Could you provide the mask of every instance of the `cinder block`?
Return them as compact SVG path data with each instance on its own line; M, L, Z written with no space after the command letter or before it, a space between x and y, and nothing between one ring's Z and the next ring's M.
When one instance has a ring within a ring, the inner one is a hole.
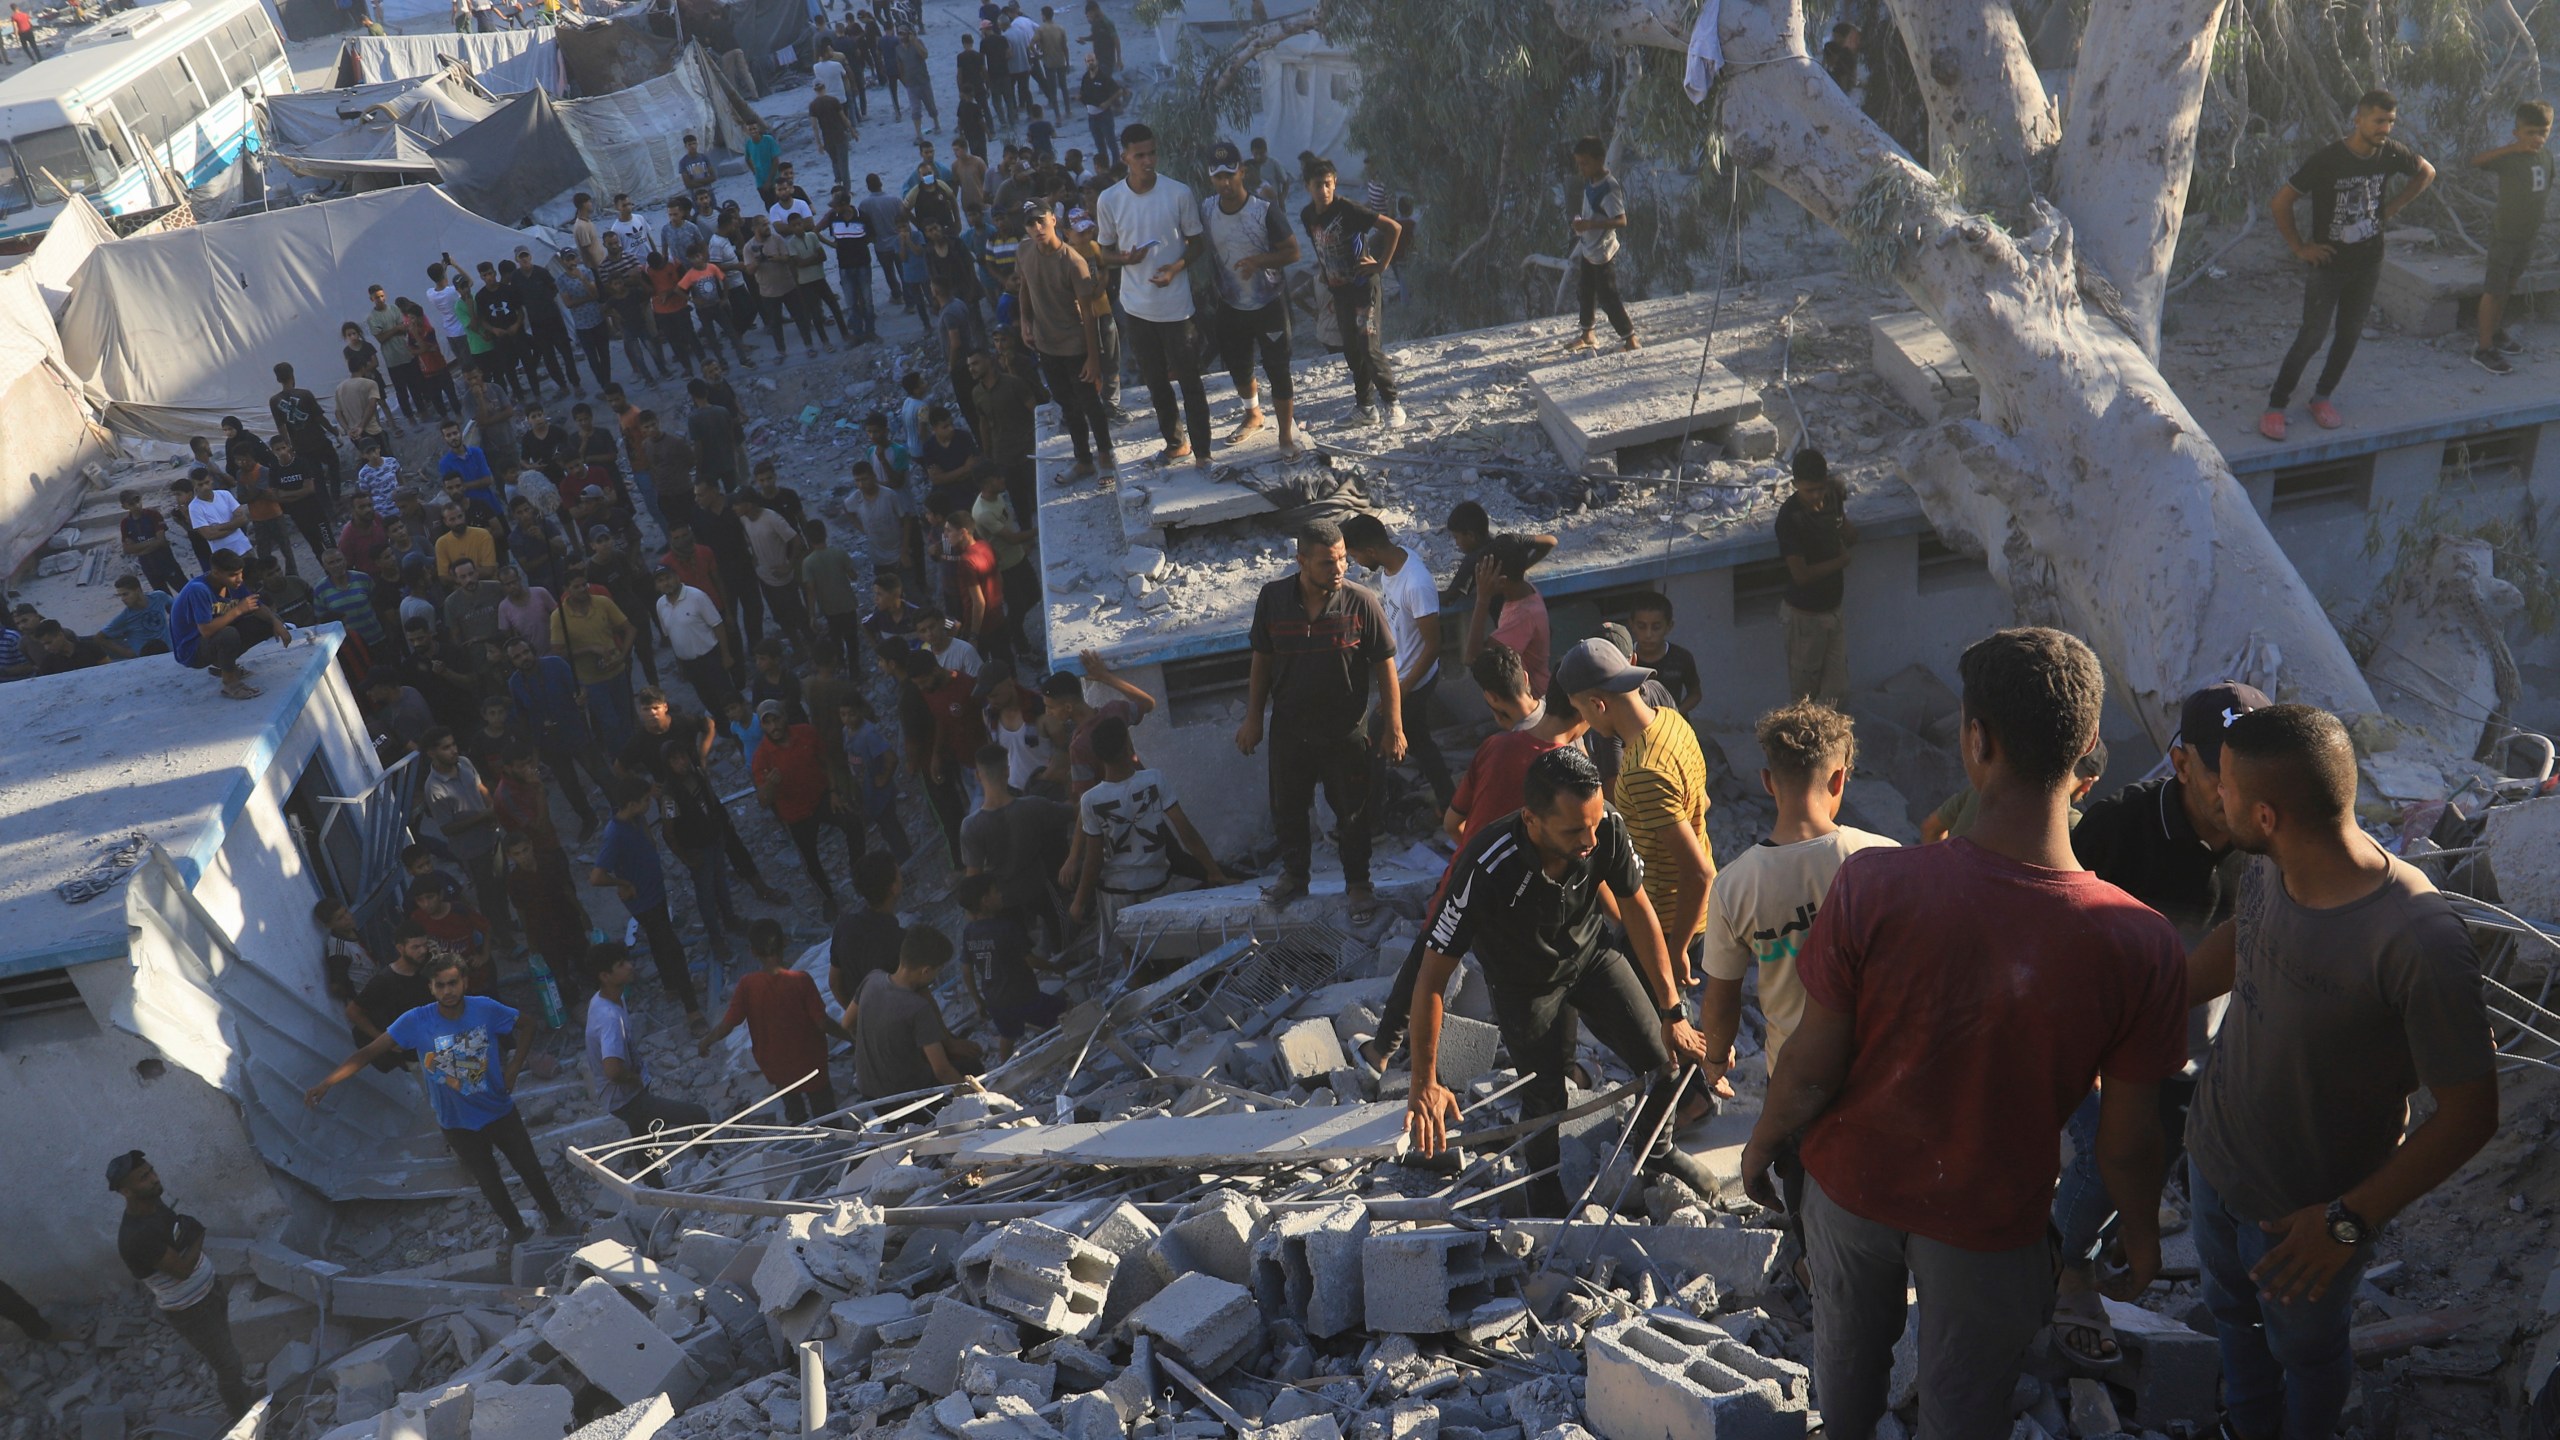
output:
M328 1376L337 1393L338 1415L352 1417L378 1414L395 1403L400 1385L414 1374L420 1362L420 1350L414 1338L404 1331L357 1348L333 1363Z
M1048 1404L1056 1391L1057 1367L1053 1364L1037 1364L1012 1356L991 1354L975 1347L963 1355L960 1368L961 1390L971 1396L984 1397L1010 1396L1024 1400L1035 1407Z
M1770 458L1776 454L1780 435L1774 422L1765 416L1751 416L1728 427L1723 443L1726 458L1736 460L1757 460Z
M1157 1269L1152 1247L1163 1232L1155 1223L1126 1201L1097 1201L1050 1217L1053 1224L1116 1256L1119 1261L1094 1334L1114 1331L1127 1314L1161 1289L1167 1277Z
M1324 1339L1361 1326L1364 1314L1363 1245L1371 1230L1367 1209L1359 1201L1347 1199L1326 1209L1280 1213L1255 1246L1254 1289L1266 1315L1284 1315L1302 1324L1309 1334Z
M2145 1430L2167 1433L2181 1420L2201 1429L2209 1429L2219 1409L2221 1398L2218 1339L2180 1327L2176 1333L2120 1334L2130 1358L2135 1420Z
M471 1385L448 1386L437 1391L401 1396L397 1405L383 1413L379 1420L378 1440L471 1440L475 1398Z
M1493 1070L1501 1036L1497 1026L1451 1014L1444 1015L1435 1072L1443 1086L1461 1090L1470 1082Z
M795 1343L818 1335L834 1302L872 1291L880 1274L887 1234L878 1209L858 1202L844 1202L829 1215L793 1214L772 1234L753 1274L752 1288L758 1303L785 1341Z
M1655 1265L1690 1275L1713 1275L1724 1298L1748 1304L1764 1293L1768 1272L1782 1238L1779 1232L1720 1222L1709 1226L1652 1226L1637 1231L1621 1227L1581 1227L1573 1232L1571 1255L1577 1258L1606 1256L1625 1268L1646 1263L1637 1250L1637 1241ZM1562 1221L1529 1219L1509 1222L1506 1229L1529 1236L1537 1248L1554 1245L1563 1226Z
M860 1297L831 1306L832 1334L825 1343L828 1366L864 1361L879 1347L881 1326L911 1317L914 1305L904 1296L889 1294Z
M666 1395L660 1394L632 1404L622 1410L600 1418L574 1432L568 1440L650 1440L674 1417L674 1406Z
M565 1386L550 1384L511 1384L500 1380L474 1384L469 1440L562 1440L574 1426L572 1392Z
M510 1282L519 1287L536 1287L547 1283L554 1270L583 1247L579 1239L536 1235L517 1244L510 1253Z
M1443 1226L1388 1233L1370 1233L1362 1243L1365 1321L1369 1329L1391 1334L1436 1334L1455 1329L1464 1315L1494 1297L1486 1266L1486 1237L1483 1233Z
M1166 1352L1204 1378L1219 1374L1251 1352L1261 1337L1261 1316L1250 1292L1240 1285L1196 1271L1179 1277L1130 1315L1126 1323L1131 1330L1152 1337Z
M685 1297L700 1294L701 1285L685 1275L670 1270L620 1242L606 1239L583 1247L570 1256L570 1276L590 1274L603 1278L625 1292L637 1305L655 1315L665 1313Z
M960 1258L962 1282L985 1308L1007 1314L1055 1334L1085 1335L1097 1326L1119 1261L1111 1252L1036 1220L1015 1220L989 1234Z
M1588 1368L1585 1401L1588 1423L1605 1440L1799 1440L1807 1433L1808 1415L1802 1400L1791 1400L1773 1381L1751 1379L1698 1348L1659 1330L1642 1315L1605 1326L1587 1336L1585 1352Z
M702 1381L677 1340L658 1327L609 1282L592 1276L554 1304L552 1315L540 1327L541 1337L589 1380L626 1405L635 1404L656 1392L666 1392L675 1403L687 1400Z
M948 1297L938 1297L933 1303L924 1332L910 1353L903 1379L923 1393L938 1397L949 1395L958 1388L961 1355L973 1345L992 1354L1019 1354L1019 1333L1011 1320Z
M744 1246L744 1241L714 1231L687 1229L680 1235L674 1259L675 1267L698 1281L706 1283L718 1277Z
M1269 1212L1262 1202L1235 1190L1221 1190L1187 1207L1167 1226L1154 1248L1163 1276L1169 1281L1189 1273L1204 1273L1240 1286L1250 1283L1253 1241Z
M1323 1018L1313 1018L1301 1022L1282 1032L1278 1038L1278 1053L1281 1066L1292 1082L1303 1085L1326 1083L1332 1072L1346 1067L1348 1061L1332 1020Z

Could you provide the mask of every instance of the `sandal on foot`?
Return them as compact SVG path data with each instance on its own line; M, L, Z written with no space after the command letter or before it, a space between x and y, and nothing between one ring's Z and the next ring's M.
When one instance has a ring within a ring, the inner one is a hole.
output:
M2120 1364L2124 1354L2106 1314L2104 1299L2096 1290L2086 1290L2057 1296L2053 1317L2056 1348L2064 1359L2077 1366L2104 1369Z

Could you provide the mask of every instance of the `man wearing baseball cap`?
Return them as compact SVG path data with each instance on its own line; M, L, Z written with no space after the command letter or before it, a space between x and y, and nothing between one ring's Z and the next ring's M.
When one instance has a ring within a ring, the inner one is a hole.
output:
M161 1180L141 1150L130 1150L110 1159L105 1170L107 1186L126 1203L119 1227L118 1251L130 1273L149 1288L159 1311L177 1333L211 1367L225 1413L233 1421L248 1411L257 1395L246 1380L228 1320L226 1287L204 1254L205 1225L193 1217L181 1214L167 1204Z
M2248 858L2236 851L2225 823L2218 792L2223 733L2241 716L2271 704L2263 693L2247 684L2225 681L2201 687L2186 698L2169 749L2171 775L2130 785L2088 805L2069 837L2080 865L2169 918L2190 951L2230 915L2237 874ZM2098 1251L2113 1239L2115 1210L2097 1166L2095 1148L2099 1103L2094 1090L2068 1121L2073 1157L2057 1188L2052 1211L2063 1259L2054 1318L2058 1343L2078 1360L2105 1364L2119 1353L2096 1288ZM2199 1005L2188 1012L2189 1062L2184 1073L2160 1084L2161 1111L2173 1168L2179 1155L2198 1065L2206 1052L2221 1005Z
M1290 365L1290 329L1282 272L1300 257L1299 245L1280 208L1269 199L1249 194L1242 176L1242 158L1235 144L1221 140L1210 153L1211 194L1200 207L1214 260L1216 307L1213 330L1220 354L1245 410L1239 426L1227 439L1230 445L1260 429L1264 419L1253 370L1258 352L1279 424L1279 451L1283 460L1297 457Z

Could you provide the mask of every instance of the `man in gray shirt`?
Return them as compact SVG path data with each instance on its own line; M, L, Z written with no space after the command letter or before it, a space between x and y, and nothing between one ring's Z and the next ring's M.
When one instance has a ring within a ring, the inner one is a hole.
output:
M920 924L906 930L901 940L896 970L867 974L847 1017L854 1029L857 1084L866 1097L876 1099L957 1084L984 1059L981 1047L948 1031L930 992L940 969L954 951L950 939L933 926Z
M2477 959L2462 923L2425 876L2366 837L2352 816L2358 778L2349 734L2333 715L2291 703L2250 711L2223 730L2219 796L2233 843L2260 859L2243 874L2234 919L2219 926L2189 960L2189 1004L2233 996L2200 1078L2187 1127L2193 1219L2206 1299L2221 1339L2228 1433L2244 1440L2333 1434L2356 1372L2349 1334L2356 1292L2379 1227L2455 1173L2497 1128L2497 1078ZM2435 1114L2402 1139L2410 1095L2422 1085L2434 1096Z

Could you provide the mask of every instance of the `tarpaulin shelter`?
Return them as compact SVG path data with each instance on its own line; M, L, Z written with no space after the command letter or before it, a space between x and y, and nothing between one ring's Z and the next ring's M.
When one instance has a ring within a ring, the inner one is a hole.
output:
M759 87L770 89L782 67L777 61L777 52L791 47L802 64L812 57L801 44L813 31L807 0L721 0L707 8L727 30L734 48L744 53L752 78Z
M650 206L681 189L677 168L684 134L696 134L707 148L744 149L746 123L755 117L701 44L692 44L678 57L670 73L612 94L559 102L554 109L585 158L599 197L626 192Z
M682 46L679 41L652 28L644 16L635 15L559 28L557 40L572 95L605 96L669 72Z
M495 115L502 106L455 64L435 75L327 91L273 95L261 102L272 156L299 176L329 178L370 176L432 178L439 172L430 150Z
M14 573L77 510L84 487L80 467L108 454L104 436L92 422L76 376L65 359L52 313L62 305L61 266L84 263L86 254L113 238L84 200L74 196L32 255L0 273L0 528L0 574Z
M485 218L512 225L545 201L588 180L589 166L547 93L538 89L513 97L483 121L433 147L431 155L445 191L461 206Z
M550 29L416 35L360 36L349 39L342 48L336 81L340 87L440 73L450 62L458 62L484 87L500 96L542 87L559 95L567 89L558 46Z
M76 277L58 326L66 365L116 430L170 441L214 432L222 415L264 416L274 362L291 362L303 384L324 394L345 374L337 323L362 313L367 286L381 282L396 294L425 292L425 267L448 251L463 263L510 255L522 243L547 262L551 244L471 215L433 185L411 185L99 245Z

